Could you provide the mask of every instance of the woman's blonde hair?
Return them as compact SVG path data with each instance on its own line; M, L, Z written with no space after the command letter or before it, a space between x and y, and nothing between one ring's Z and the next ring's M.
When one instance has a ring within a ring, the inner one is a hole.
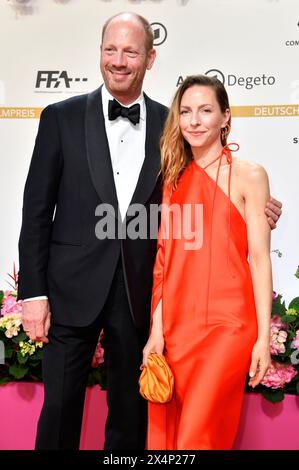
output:
M223 113L228 109L230 109L228 96L224 86L217 78L203 75L194 75L186 78L177 91L175 95L167 117L163 133L160 140L161 160L161 171L164 184L174 190L176 189L180 176L189 163L192 158L191 148L189 144L183 137L179 126L180 110L181 101L184 93L189 88L196 85L211 87L215 92L216 98L221 110ZM227 137L230 130L231 119L230 117L227 126L221 130L221 142L224 147L227 142Z

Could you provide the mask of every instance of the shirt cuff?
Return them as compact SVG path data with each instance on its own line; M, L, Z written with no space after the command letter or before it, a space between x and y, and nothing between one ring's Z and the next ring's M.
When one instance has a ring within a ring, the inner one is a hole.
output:
M23 299L23 302L29 301L42 300L48 300L48 297L46 296L38 296L36 297L35 297Z

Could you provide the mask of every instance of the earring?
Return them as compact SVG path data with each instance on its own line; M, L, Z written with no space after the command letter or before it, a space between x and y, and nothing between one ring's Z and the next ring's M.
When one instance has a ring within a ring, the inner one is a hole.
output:
M229 136L230 129L230 125L228 124L223 128L221 128L221 138L225 141L226 141L228 134Z

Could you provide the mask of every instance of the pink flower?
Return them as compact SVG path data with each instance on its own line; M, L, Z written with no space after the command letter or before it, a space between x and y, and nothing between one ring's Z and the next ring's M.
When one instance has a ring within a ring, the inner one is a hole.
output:
M276 355L286 352L285 343L287 339L287 332L282 328L286 328L286 325L282 322L280 317L276 316L271 317L270 330L270 342L271 354Z
M293 343L294 347L298 349L299 351L299 330L297 330L296 333L296 335L293 341Z
M99 338L94 355L92 361L92 367L94 368L98 367L98 365L104 362L104 350L101 345L101 340L103 336L102 332L99 337Z
M280 354L285 352L286 348L284 343L285 343L287 338L287 334L288 333L283 330L279 330L278 328L274 327L275 328L271 328L271 333L270 344L271 354L276 355Z
M272 293L272 300L275 300L277 296L277 294L274 290Z
M12 291L5 291L4 294L2 307L1 311L1 315L5 315L15 313L21 313L22 309L22 300L17 301L15 293Z
M264 386L275 389L283 388L286 383L288 383L296 376L297 372L292 365L286 365L278 363L274 361L271 361L271 365L265 375L261 382Z
M271 317L271 320L270 327L274 326L279 328L280 329L287 329L287 325L286 324L282 322L281 318L277 315L275 315Z

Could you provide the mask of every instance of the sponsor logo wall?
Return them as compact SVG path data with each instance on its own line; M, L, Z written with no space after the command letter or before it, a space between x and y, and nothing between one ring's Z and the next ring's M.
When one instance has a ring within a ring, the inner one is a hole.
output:
M188 74L201 73L218 77L226 86L231 102L233 118L231 140L240 143L239 158L256 161L265 166L269 174L272 194L284 203L284 212L278 228L273 234L272 248L283 252L280 259L273 253L274 280L275 290L286 295L287 299L293 297L298 287L292 274L299 263L298 237L299 225L298 217L299 131L299 4L297 0L163 0L115 0L108 2L104 0L54 0L0 0L0 134L1 190L0 205L2 222L0 254L0 287L6 287L4 280L17 258L17 245L21 220L22 194L41 111L48 104L91 91L101 84L99 63L100 34L102 25L109 16L125 10L136 11L149 19L154 31L157 59L152 70L147 73L144 90L153 98L168 105L177 87Z

